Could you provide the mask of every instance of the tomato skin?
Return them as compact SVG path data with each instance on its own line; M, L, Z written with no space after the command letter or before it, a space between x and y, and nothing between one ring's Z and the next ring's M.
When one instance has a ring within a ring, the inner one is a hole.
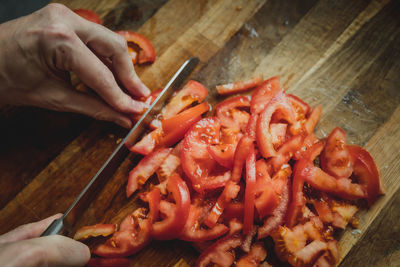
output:
M333 176L337 178L348 178L352 174L353 170L350 154L345 143L346 139L346 133L340 128L336 127L330 134L326 140L325 147L321 155L321 166L324 171Z
M140 64L149 63L153 63L155 60L156 55L155 50L151 42L144 36L138 33L131 31L117 31L115 32L125 38L129 47L129 42L134 43L139 46L141 50L139 52L137 62Z
M219 118L221 125L228 128L232 128L233 130L238 131L245 128L247 125L248 118L243 121L239 121L233 117L236 108L243 107L250 107L250 99L246 96L237 96L228 99L218 104L215 109L215 115ZM250 115L247 116L250 117Z
M255 160L256 158L254 149L254 145L252 144L249 151L248 155L246 159L246 184L245 191L244 210L244 214L243 233L246 234L250 233L253 227L254 215L254 211L256 183L256 165Z
M310 106L305 102L296 96L292 94L287 94L287 96L291 104L294 108L294 110L296 114L296 120L299 120L304 119L309 112L310 110Z
M248 135L246 133L240 140L238 144L235 152L233 169L232 170L232 175L231 180L236 183L240 181L242 173L243 165L244 167L245 163L247 157L250 152L250 149L253 145L254 139Z
M303 143L303 139L301 135L297 135L292 137L283 144L277 151L275 156L269 159L268 163L272 166L274 171L276 171L280 169L282 165L288 163L290 159L295 153L297 151L300 149Z
M262 75L258 75L248 80L242 81L235 81L237 82L221 85L217 85L216 88L218 94L223 95L236 93L245 91L250 89L261 84L263 81L263 77Z
M278 94L281 89L278 77L273 77L271 78L266 80L260 85L256 88L252 95L251 102L251 113L253 114L257 114L261 113L272 99Z
M95 12L91 10L83 9L74 9L73 12L75 12L75 13L89 21L102 25L102 21L99 15Z
M129 176L126 192L128 198L140 187L144 184L147 180L158 168L169 154L172 150L172 148L163 148L153 152L145 157L130 171Z
M89 237L106 236L110 235L114 233L116 229L116 225L114 224L94 224L96 225L87 226L81 227L83 228L78 229L73 238L73 239L78 240L83 240L89 238Z
M284 115L285 119L291 124L294 120L294 114L291 106L287 101L286 97L282 90L273 98L261 113L258 119L257 123L256 134L257 144L261 154L264 158L268 158L272 156L276 156L277 153L273 145L272 140L272 135L270 131L270 124L273 114L278 111Z
M163 136L162 128L158 128L148 133L138 142L128 149L131 151L135 153L141 154L146 156L153 152L162 136Z
M314 108L313 108L308 116L307 120L304 126L306 133L309 134L313 133L313 131L317 124L322 114L322 109L321 105L318 105Z
M380 175L377 167L373 159L369 153L364 149L358 146L352 145L347 146L347 147L352 159L353 165L353 174L358 180L361 185L365 186L367 194L367 198L369 205L372 205L376 200L378 196L383 194L384 192L380 179Z
M184 128L180 125L184 125L185 121L187 121L195 117L199 116L205 112L209 111L209 106L207 102L203 102L203 103L197 105L184 111L183 111L176 115L167 119L162 120L162 127L165 134L175 131L176 131L177 126L179 128ZM183 134L180 139L185 135ZM186 129L185 133L188 130Z
M190 204L190 195L189 190L186 184L180 177L176 172L169 179L167 184L167 188L169 192L171 192L175 201L175 204L169 202L164 200L160 201L160 212L164 213L167 217L160 221L153 222L151 234L155 239L164 240L172 239L178 237L182 229L185 224L189 214Z

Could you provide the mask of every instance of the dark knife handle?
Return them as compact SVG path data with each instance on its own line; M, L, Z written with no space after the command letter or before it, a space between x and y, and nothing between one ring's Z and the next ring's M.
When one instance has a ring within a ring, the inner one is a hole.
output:
M55 220L54 220L41 235L42 236L47 236L59 234L64 231L64 226L63 217L60 218Z

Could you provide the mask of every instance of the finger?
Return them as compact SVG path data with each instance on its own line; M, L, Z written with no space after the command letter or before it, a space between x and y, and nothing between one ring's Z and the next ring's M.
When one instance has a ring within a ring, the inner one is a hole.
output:
M118 111L125 113L138 113L142 112L146 105L132 99L131 97L124 93L118 85L112 73L88 47L77 37L75 33L67 29L66 28L63 34L65 38L58 38L59 40L52 38L42 40L45 44L46 48L54 52L46 54L49 64L53 64L55 69L74 72L82 81L98 93L104 100Z
M132 127L132 121L128 116L117 111L112 108L106 103L96 96L83 93L77 91L66 84L56 81L47 81L37 92L30 101L32 103L37 106L58 111L62 111L79 113L101 120L113 122L128 129ZM132 110L136 113L142 112L143 103L133 100L132 100ZM44 104L42 99L48 99Z
M52 235L54 236L49 236L20 241L1 245L0 248L0 262L9 264L9 266L84 266L88 261L90 257L90 252L88 247L82 243L60 235Z
M104 57L112 59L113 67L119 79L128 91L134 95L139 96L148 96L151 92L138 77L134 69L133 64L129 55L125 38L102 26L87 21L83 19L79 18L79 20L73 20L72 25L80 39L98 54Z
M0 236L0 243L12 242L22 240L28 239L40 236L51 223L62 216L62 214L56 214L40 221L23 225L20 226L11 231L4 234Z

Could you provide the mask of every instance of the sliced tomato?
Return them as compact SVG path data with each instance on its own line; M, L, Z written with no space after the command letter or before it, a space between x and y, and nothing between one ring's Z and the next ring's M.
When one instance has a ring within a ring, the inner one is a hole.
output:
M308 116L307 120L304 125L305 130L307 134L312 134L320 118L322 113L322 109L321 105L318 105L314 108L313 108Z
M233 219L237 219L241 221L243 221L244 211L244 206L243 202L235 202L233 203L229 203L225 208L225 210L223 214L224 219L228 220L229 221Z
M172 148L163 148L153 152L145 157L130 171L129 176L128 182L126 190L127 197L129 197L140 187L149 179L151 175L155 173L155 172L163 162L172 150Z
M234 249L240 246L242 242L242 239L240 235L236 234L237 235L229 236L223 238L216 242L210 247L205 250L199 257L196 262L195 266L200 267L205 267L211 265L209 264L214 264L218 266L226 266L226 267L230 266L234 263L235 257Z
M218 93L222 95L229 94L231 94L245 91L255 87L259 85L263 82L263 77L262 75L258 75L248 80L242 81L237 81L233 83L230 83L222 85L217 85L216 88Z
M167 180L178 168L181 164L180 158L179 157L179 153L178 156L174 155L174 151L172 151L160 166L160 168L156 171L159 182L161 183Z
M190 130L187 132L183 141L183 146L180 153L182 166L185 174L191 181L194 190L201 193L207 190L223 187L230 178L230 171L217 169L217 165L210 155L207 148L210 145L219 143L220 128L220 124L218 119L214 117L209 117L201 120L192 126Z
M195 205L191 205L189 215L185 225L181 234L179 238L186 241L193 242L204 242L209 240L213 240L223 235L229 231L229 228L223 224L218 223L214 225L210 228L201 227L200 217L202 214L205 207Z
M73 239L78 240L84 240L90 237L105 236L106 236L110 235L114 233L116 229L116 225L114 224L96 224L89 226L85 226L77 230L73 238Z
M73 12L75 12L75 13L89 21L102 25L102 21L99 15L95 12L91 10L83 9L74 9Z
M348 178L352 174L353 170L350 154L345 143L346 141L346 133L340 128L336 127L330 134L326 140L325 147L321 155L321 166L324 171L337 178Z
M298 135L292 137L283 144L277 151L275 156L269 159L268 163L272 166L274 171L276 171L280 169L282 165L287 164L296 152L300 149L303 144L303 140L302 136Z
M272 145L273 143L274 147L278 147L282 145L285 141L286 137L286 130L288 125L285 123L271 123L270 126L270 130L272 138Z
M287 96L290 102L294 109L296 116L296 120L301 120L305 119L310 110L310 106L302 100L296 96L292 94L287 94Z
M238 97L233 97L226 100L218 104L215 109L215 115L219 118L221 125L225 127L230 128L236 131L245 130L250 116L247 112L240 111L236 108L241 108L250 107L250 99L246 96L236 96Z
M131 31L116 31L116 33L122 36L126 39L129 47L131 43L132 43L138 46L140 49L138 52L138 58L137 62L140 64L149 63L153 63L155 60L156 55L155 50L151 42L144 36L138 33Z
M226 168L232 168L233 164L235 149L236 151L236 146L233 144L219 144L217 145L211 145L207 147L208 151L210 155L217 163Z
M159 142L159 141L163 136L163 132L161 128L158 128L143 136L141 140L131 147L129 149L130 151L144 155L149 155L156 147Z
M177 114L195 102L201 102L208 94L208 90L200 83L191 79L182 89L178 91L176 95L174 95L165 107L161 110L162 119L167 119Z
M260 85L256 88L252 95L251 102L251 113L254 114L258 114L262 112L268 104L281 90L281 89L278 77L273 77L271 78L266 80Z
M364 149L358 146L351 145L347 147L352 159L353 164L353 175L358 181L362 185L366 188L368 204L372 205L376 200L378 196L384 193L383 187L381 184L380 175L377 167L373 159L369 153Z
M255 195L256 189L256 158L253 144L251 144L248 155L246 159L246 185L245 190L244 209L244 213L243 234L247 234L251 231L253 227L254 215Z
M257 242L251 246L250 251L239 259L236 264L236 267L255 267L259 266L262 261L266 258L267 254L267 253L262 242Z
M167 119L162 120L162 126L164 133L168 134L169 133L174 131L178 128L183 128L182 125L184 125L185 121L187 121L195 117L201 116L202 113L209 111L209 105L206 101L202 103L197 105L184 111L183 111L176 115Z
M215 226L218 220L222 214L226 205L239 194L240 186L233 182L230 181L226 184L224 189L211 210L210 211L205 221L204 222L207 226L211 228Z
M189 214L190 204L190 195L189 190L185 182L181 179L179 175L175 173L168 179L167 188L170 193L172 193L175 203L172 203L165 200L161 200L159 207L160 212L166 217L160 221L153 222L152 230L151 232L153 237L157 239L164 240L171 239L175 238L179 236L182 229L185 224Z
M234 157L234 161L231 180L236 183L240 181L242 175L242 171L243 167L245 164L246 159L250 151L250 149L253 145L254 139L248 135L246 133L240 140L237 146Z
M132 255L136 253L148 244L151 239L150 231L151 227L151 222L147 219L145 219L146 215L143 208L139 208L129 215L127 216L133 217L129 219L132 223L131 227L127 227L126 224L123 230L118 231L114 233L112 237L107 240L105 244L101 244L94 249L92 253L99 256L109 258L124 257Z
M270 126L271 119L275 112L279 111L285 118L287 122L292 123L294 120L294 115L293 110L286 98L283 91L281 91L273 98L261 113L258 119L257 123L256 134L258 147L262 156L265 158L268 158L272 156L276 156L277 153L274 147L272 142L273 138L271 133Z
M130 259L126 258L91 258L87 264L85 265L88 267L129 267L131 262Z
M256 136L256 130L258 118L258 114L252 114L248 122L246 129L246 134L247 134L252 138L255 140Z
M310 148L315 144L319 142L319 140L315 135L314 133L311 133L304 138L303 143L300 149L299 149L294 153L293 158L295 160L299 160L304 157L308 150ZM323 144L325 143L320 142Z

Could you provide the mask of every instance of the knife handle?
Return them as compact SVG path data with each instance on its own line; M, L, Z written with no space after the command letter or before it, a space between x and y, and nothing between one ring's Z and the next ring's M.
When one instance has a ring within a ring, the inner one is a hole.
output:
M47 236L59 234L64 230L64 226L63 217L60 218L55 220L54 220L41 235L42 236Z

